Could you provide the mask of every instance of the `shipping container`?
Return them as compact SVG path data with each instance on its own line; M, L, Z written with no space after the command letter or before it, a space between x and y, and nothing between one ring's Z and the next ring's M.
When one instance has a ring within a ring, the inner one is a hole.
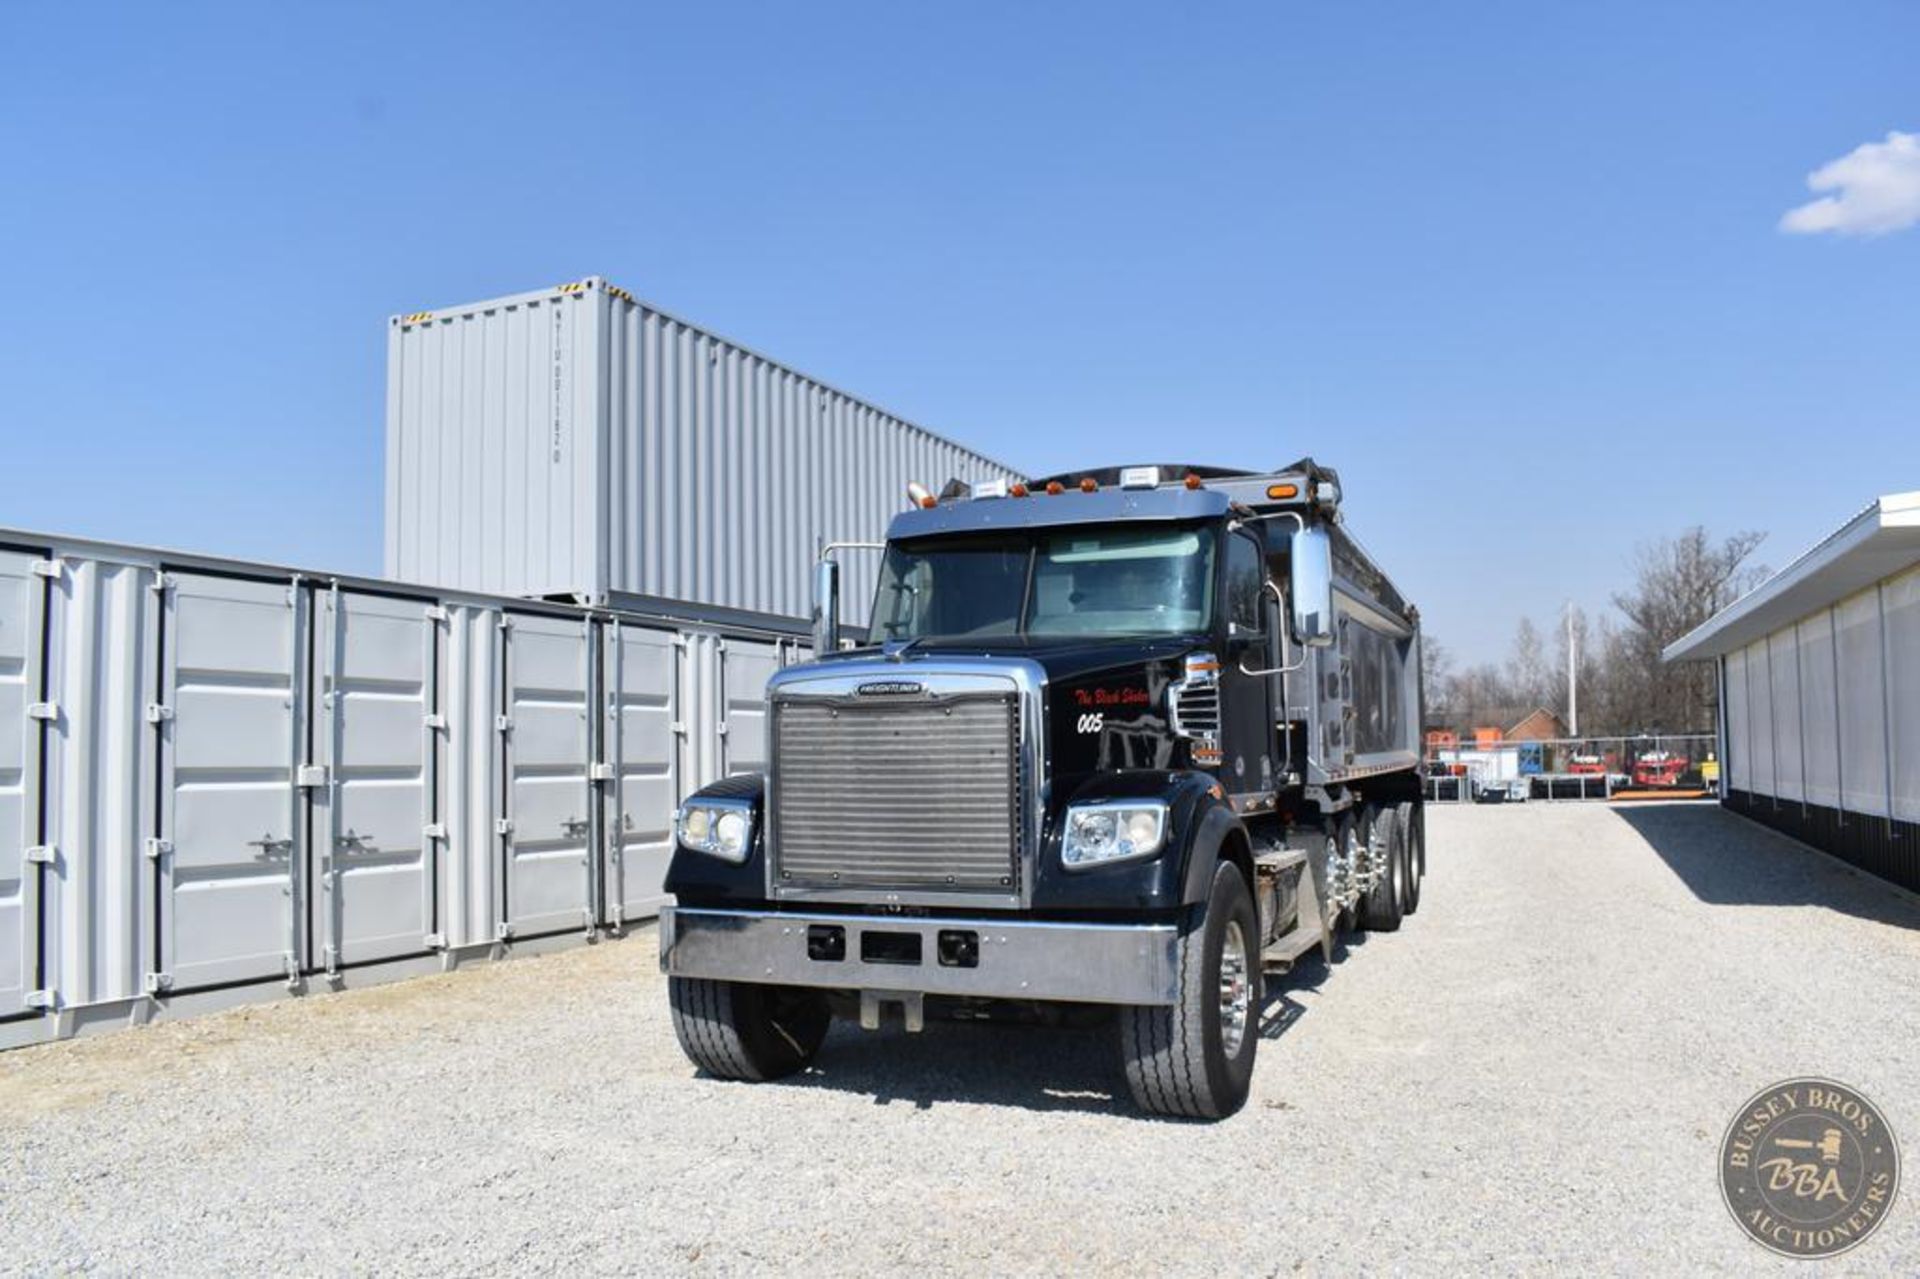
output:
M891 516L906 506L905 485L1019 478L1011 469L733 342L654 308L596 277L544 291L393 318L389 332L385 569L388 576L451 588L594 603L677 600L758 615L805 617L811 609L809 564L822 543L880 540ZM863 625L878 567L870 552L846 557L845 620Z
M1720 692L1719 746L1721 795L1726 806L1911 889L1920 890L1920 492L1882 497L1828 538L1665 651L1667 661L1710 660L1717 662Z
M686 616L547 603L0 529L0 1048L264 997L367 983L616 931L657 914L679 796L727 773L764 767L766 679L808 652L795 631L714 624Z

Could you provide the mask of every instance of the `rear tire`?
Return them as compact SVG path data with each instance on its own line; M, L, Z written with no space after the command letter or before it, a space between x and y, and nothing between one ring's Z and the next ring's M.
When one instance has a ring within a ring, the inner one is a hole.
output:
M1344 856L1351 875L1357 872L1357 859L1354 854L1358 838L1356 819L1354 814L1350 811L1339 818L1335 827L1336 850ZM1337 919L1337 930L1342 935L1356 932L1362 927L1360 899L1356 900L1339 911Z
M1406 858L1407 871L1404 884L1403 913L1409 917L1417 911L1420 899L1421 881L1425 871L1423 820L1423 810L1411 803L1402 802L1394 810L1396 823L1402 832L1403 851Z
M674 1028L684 1053L698 1068L715 1077L758 1082L780 1078L804 1068L815 1056L832 1019L825 993L809 989L678 977L669 977L669 997Z
M1155 1114L1216 1120L1236 1112L1247 1101L1258 1038L1261 988L1258 926L1248 886L1236 866L1223 861L1216 869L1207 903L1188 908L1178 946L1179 1002L1171 1006L1126 1007L1120 1011L1121 1051L1129 1088L1139 1108Z
M1384 840L1385 872L1360 900L1361 926L1372 932L1394 932L1401 926L1408 865L1404 833L1389 809L1368 825L1377 838Z

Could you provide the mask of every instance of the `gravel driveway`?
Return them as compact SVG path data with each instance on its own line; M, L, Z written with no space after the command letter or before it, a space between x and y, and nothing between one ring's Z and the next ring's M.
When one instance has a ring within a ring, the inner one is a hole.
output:
M696 1078L675 1047L650 936L356 993L265 1006L0 1056L0 1270L493 1272L780 1268L1295 1272L1590 1269L1621 1271L1793 1269L1745 1239L1722 1207L1714 1172L1717 1142L1737 1107L1770 1082L1814 1073L1852 1084L1881 1105L1908 1146L1908 1181L1920 1177L1920 905L1710 806L1537 805L1433 810L1428 883L1420 912L1399 934L1352 945L1330 971L1315 961L1276 983L1249 1108L1218 1126L1149 1121L1130 1113L1110 1030L934 1023L922 1037L837 1027L810 1074L757 1088ZM1879 1273L1920 1267L1920 1186L1906 1185L1883 1228L1841 1264Z

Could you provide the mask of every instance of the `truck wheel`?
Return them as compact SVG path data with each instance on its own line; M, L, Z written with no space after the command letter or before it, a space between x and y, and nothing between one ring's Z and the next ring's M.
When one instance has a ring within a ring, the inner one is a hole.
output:
M1207 904L1189 908L1178 945L1179 1002L1172 1006L1127 1007L1120 1012L1121 1047L1128 1084L1136 1103L1145 1111L1164 1115L1216 1119L1237 1112L1248 1096L1258 1037L1261 974L1257 922L1247 884L1237 868L1224 860L1216 870Z
M1408 863L1404 835L1397 821L1385 816L1375 824L1386 840L1386 872L1360 900L1361 925L1369 931L1388 932L1397 930L1401 923Z
M831 1012L824 994L810 989L677 977L669 977L670 1006L676 1034L685 1055L702 1070L717 1077L758 1082L779 1078L800 1070L812 1060L829 1027Z
M1351 875L1358 864L1355 853L1358 838L1355 816L1350 812L1340 818L1334 831L1338 850L1345 856ZM1354 932L1361 926L1360 901L1356 901L1342 908L1337 917L1337 930L1343 934Z
M1424 841L1419 809L1414 804L1402 802L1393 809L1395 823L1402 835L1402 850L1406 866L1402 902L1404 915L1410 916L1417 911L1420 898L1421 880L1424 873Z

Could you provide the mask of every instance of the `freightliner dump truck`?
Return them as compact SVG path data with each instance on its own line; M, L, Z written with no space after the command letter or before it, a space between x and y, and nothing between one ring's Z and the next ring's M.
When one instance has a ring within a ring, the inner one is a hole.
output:
M890 524L866 643L848 648L839 635L837 547L822 552L816 576L815 660L781 670L769 685L770 770L708 785L681 805L659 940L676 1032L689 1058L714 1076L764 1081L805 1067L837 1013L874 1029L894 1010L915 1031L930 1012L976 1018L1101 1006L1114 1010L1126 1079L1140 1107L1163 1114L1220 1118L1244 1104L1260 1036L1262 979L1351 928L1392 932L1417 905L1425 858L1417 743L1421 712L1419 616L1343 527L1338 474L1307 459L1273 474L1176 465L1102 469L1023 484L910 490L912 505Z

